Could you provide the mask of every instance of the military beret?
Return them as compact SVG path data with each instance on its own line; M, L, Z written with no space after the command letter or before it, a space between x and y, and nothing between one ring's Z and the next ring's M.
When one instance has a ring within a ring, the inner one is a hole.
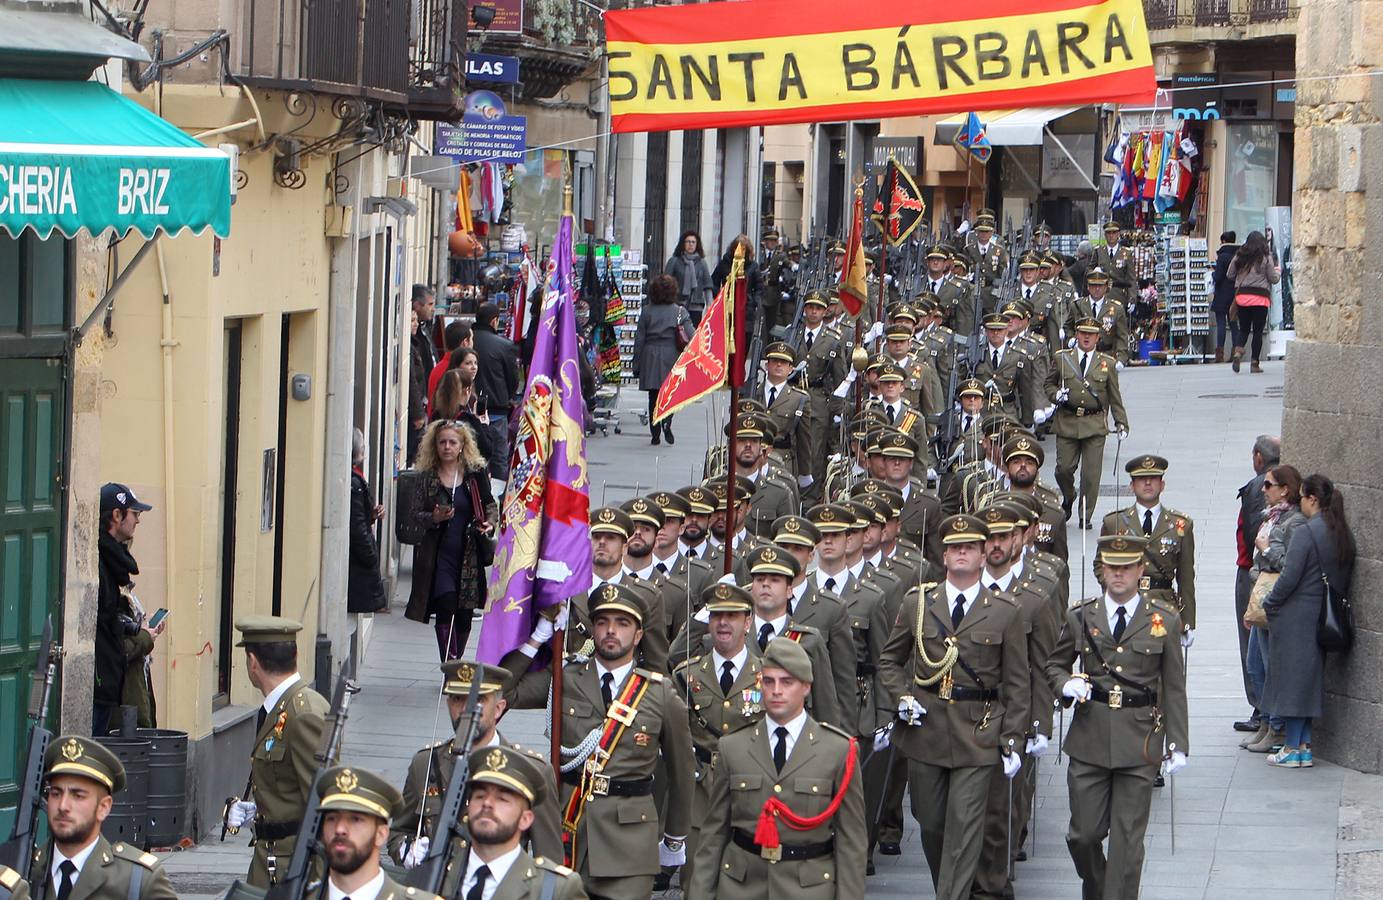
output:
M1144 536L1129 534L1113 534L1101 536L1098 541L1097 557L1101 563L1113 565L1128 565L1143 560L1148 541Z
M468 784L484 783L491 784L521 795L532 805L544 791L543 782L544 774L538 771L536 762L522 750L501 744L474 749L468 759L469 773Z
M800 573L800 564L788 551L773 544L757 546L749 555L749 570L752 575L767 574L777 574L786 576L791 580L796 578Z
M666 522L666 518L660 506L645 497L638 497L625 502L621 507L629 516L633 524L644 523L660 530ZM632 535L632 526L630 531Z
M796 640L771 640L761 659L762 668L777 668L785 671L794 678L804 682L813 682L813 675L811 661L805 649Z
M639 592L622 584L606 583L588 597L588 606L592 619L604 612L623 612L632 616L642 625L646 613L644 598Z
M629 515L619 508L613 507L603 507L591 512L589 532L593 534L607 533L617 535L626 540L633 532L633 522Z
M242 635L241 640L235 646L249 646L255 644L296 642L297 634L303 627L300 622L277 616L267 615L249 615L236 620L235 627Z
M737 585L718 582L705 587L701 593L702 607L711 613L751 613L753 609L752 598L748 591Z
M807 518L795 515L786 515L778 518L774 521L772 526L774 542L786 546L814 547L820 541L820 532L812 522Z
M66 735L55 738L50 742L44 757L44 778L50 778L56 775L75 775L97 782L113 794L122 790L126 782L126 773L122 762L111 750L92 738L74 735Z
M350 766L336 766L321 773L316 788L322 812L342 811L363 813L375 816L387 822L401 811L402 795L391 783L373 772Z
M989 530L983 521L971 515L959 514L943 519L939 526L942 543L948 545L978 542L984 542L989 536Z
M1164 476L1169 467L1169 462L1165 458L1155 455L1149 454L1136 457L1124 466L1131 477L1150 476Z
M480 681L479 693L486 694L502 690L509 673L502 668L468 659L460 658L449 660L441 664L441 670L444 676L443 694L454 696L466 696L477 677Z

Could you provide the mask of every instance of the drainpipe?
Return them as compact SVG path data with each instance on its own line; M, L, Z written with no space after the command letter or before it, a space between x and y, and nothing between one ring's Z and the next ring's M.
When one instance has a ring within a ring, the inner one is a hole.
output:
M177 520L176 516L174 415L173 404L174 388L172 351L178 344L173 335L173 322L170 294L162 243L157 235L151 239L155 244L162 300L162 319L160 345L162 360L162 398L165 493L164 500L166 569L165 574L165 602L170 605L175 597Z

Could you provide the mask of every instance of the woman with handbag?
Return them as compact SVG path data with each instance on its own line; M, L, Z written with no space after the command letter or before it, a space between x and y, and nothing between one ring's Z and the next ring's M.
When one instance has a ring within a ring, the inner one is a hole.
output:
M425 624L434 620L439 654L443 662L461 656L469 636L473 612L485 603L486 567L491 563L497 508L491 492L486 460L479 452L472 430L454 421L436 421L429 426L420 443L416 468L424 476L418 480L419 497L414 506L418 518L427 526L422 540L415 548L410 596L405 617Z
M1327 477L1315 473L1304 480L1301 490L1301 510L1308 521L1293 534L1278 581L1263 602L1272 634L1268 670L1263 696L1266 707L1284 719L1285 731L1283 746L1266 760L1270 765L1286 768L1312 767L1311 740L1312 719L1322 715L1324 698L1324 652L1318 642L1318 629L1330 593L1336 595L1337 602L1348 596L1356 545L1345 517L1343 498Z
M1280 280L1280 272L1264 234L1253 230L1234 256L1226 270L1226 277L1234 282L1234 308L1238 323L1236 344L1231 359L1233 371L1239 373L1248 334L1252 334L1251 373L1262 373L1260 361L1264 332L1271 300L1271 286Z
M664 437L670 445L676 443L671 428L672 416L655 425L652 420L658 393L692 334L693 327L687 311L677 303L679 285L671 275L663 274L653 279L649 289L649 301L639 318L633 348L633 359L639 373L639 388L647 392L651 445L658 445Z
M1265 509L1255 541L1254 565L1250 572L1253 584L1243 627L1251 628L1246 665L1257 694L1262 699L1269 664L1270 635L1267 618L1262 609L1262 602L1280 576L1292 535L1306 520L1300 509L1301 476L1291 465L1278 465L1269 469L1264 478ZM1258 731L1241 742L1239 746L1252 752L1271 753L1281 746L1284 739L1284 723L1277 711L1260 701L1260 709L1264 717Z

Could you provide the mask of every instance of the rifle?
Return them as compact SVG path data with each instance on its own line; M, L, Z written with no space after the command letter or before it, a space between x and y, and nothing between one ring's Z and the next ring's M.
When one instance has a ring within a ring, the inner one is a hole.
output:
M63 653L62 648L53 642L51 615L46 619L33 675L29 709L30 735L23 778L19 781L20 794L10 838L0 848L0 862L20 874L27 873L34 856L39 828L39 814L44 802L43 793L44 758L53 735L45 725L58 663ZM0 885L0 898L7 900L11 892Z
M470 840L462 808L469 776L469 753L476 736L480 717L479 694L481 678L472 679L461 721L452 744L452 751L456 758L453 770L427 853L419 864L409 872L405 881L406 886L427 894L440 894L448 868L453 845L459 841L458 848L468 847Z

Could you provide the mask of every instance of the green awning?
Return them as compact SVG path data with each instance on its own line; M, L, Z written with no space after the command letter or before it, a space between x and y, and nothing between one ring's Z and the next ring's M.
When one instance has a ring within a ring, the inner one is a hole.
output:
M149 239L159 231L173 236L186 229L199 234L209 227L220 237L230 234L230 158L218 149L206 147L167 121L97 82L0 79L0 228L15 237L28 228L44 239L54 230L69 238L83 230L94 236L112 228L122 237L132 229Z

